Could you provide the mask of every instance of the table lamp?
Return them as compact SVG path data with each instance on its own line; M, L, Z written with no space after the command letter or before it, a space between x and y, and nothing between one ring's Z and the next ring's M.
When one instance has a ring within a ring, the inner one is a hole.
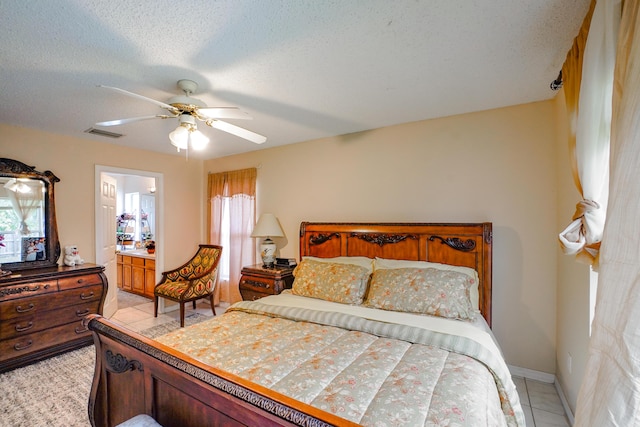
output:
M272 214L266 213L261 215L251 234L251 237L266 237L260 244L260 251L264 268L273 268L276 256L276 244L270 237L284 237L284 234L277 218Z

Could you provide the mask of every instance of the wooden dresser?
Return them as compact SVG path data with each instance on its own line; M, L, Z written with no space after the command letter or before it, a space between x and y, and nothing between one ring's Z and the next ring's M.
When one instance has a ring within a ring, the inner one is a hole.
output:
M291 289L294 280L293 273L293 267L287 267L275 266L272 268L263 268L261 263L256 265L246 266L242 269L241 274L242 274L239 285L239 289L243 299L251 301L267 296L281 293L285 289Z
M86 264L74 267L63 266L25 270L0 278L0 373L9 370L71 350L79 348L92 343L92 336L83 323L83 319L87 314L94 313L102 314L103 305L107 289L107 282L103 266L92 264Z

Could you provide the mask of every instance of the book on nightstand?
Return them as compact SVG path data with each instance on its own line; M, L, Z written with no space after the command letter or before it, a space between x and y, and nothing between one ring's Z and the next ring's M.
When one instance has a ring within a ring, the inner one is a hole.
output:
M297 262L295 258L276 258L276 262L274 263L278 266L283 267L289 267L294 268L297 264Z

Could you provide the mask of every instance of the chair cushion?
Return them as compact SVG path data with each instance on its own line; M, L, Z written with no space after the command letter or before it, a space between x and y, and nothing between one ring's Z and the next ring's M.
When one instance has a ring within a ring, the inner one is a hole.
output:
M163 296L177 300L186 300L209 295L213 289L211 277L208 276L203 278L192 281L168 281L158 285L155 289L155 294L159 296Z
M185 291L187 291L189 287L190 282L180 281L167 281L155 287L155 293L160 296L165 296L174 299L179 300L183 299Z

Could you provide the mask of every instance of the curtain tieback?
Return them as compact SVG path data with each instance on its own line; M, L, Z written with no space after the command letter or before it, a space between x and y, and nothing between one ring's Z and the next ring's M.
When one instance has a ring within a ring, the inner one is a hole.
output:
M592 213L597 210L600 209L600 205L596 201L584 199L577 203L575 212L572 219L575 220L584 217L588 213Z
M572 221L559 235L559 239L564 253L570 255L576 255L578 260L593 265L596 261L602 237L602 233L604 226L604 213L602 212L600 204L592 200L584 199L577 203L575 212L573 216Z

